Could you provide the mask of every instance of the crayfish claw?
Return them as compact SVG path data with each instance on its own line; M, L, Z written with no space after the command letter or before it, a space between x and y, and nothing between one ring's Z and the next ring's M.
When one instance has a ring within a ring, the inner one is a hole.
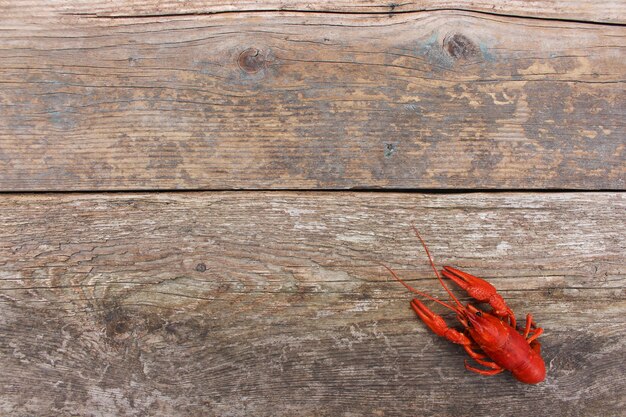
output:
M501 295L499 294L494 286L485 280L465 272L449 266L444 266L442 273L443 276L451 280L456 284L467 292L469 296L480 302L489 303L493 310L492 314L499 317L508 319L511 326L516 328L516 322L514 314L508 306Z
M414 298L411 302L411 306L420 319L436 334L454 343L464 345L470 345L472 342L465 334L449 327L443 318L428 308L420 301Z

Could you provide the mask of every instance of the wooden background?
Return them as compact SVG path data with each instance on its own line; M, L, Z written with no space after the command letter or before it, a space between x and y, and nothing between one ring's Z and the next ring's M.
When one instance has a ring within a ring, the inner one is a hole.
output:
M557 416L617 416L626 408L626 297L626 199L626 4L622 1L424 1L388 3L373 1L308 1L0 0L0 416L467 416ZM520 384L507 373L485 378L463 370L464 351L429 332L408 307L411 297L379 265L386 263L417 287L443 296L409 225L413 222L421 229L438 264L455 265L494 283L520 318L531 311L546 333L541 339L548 371L546 382L532 387Z

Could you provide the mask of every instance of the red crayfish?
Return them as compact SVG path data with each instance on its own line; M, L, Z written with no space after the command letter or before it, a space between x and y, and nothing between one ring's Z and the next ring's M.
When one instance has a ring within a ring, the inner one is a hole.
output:
M543 381L546 375L545 364L540 354L540 343L536 340L543 332L542 328L537 327L530 314L527 315L523 335L518 332L514 313L507 305L502 296L498 294L494 286L482 279L446 265L440 273L455 283L467 292L469 296L481 303L487 303L492 307L490 312L484 311L469 303L464 307L446 285L440 275L424 241L414 225L414 231L424 248L434 271L442 286L450 296L454 304L442 301L426 293L417 290L406 283L391 269L384 265L394 278L412 292L434 301L455 312L457 318L464 328L462 332L449 327L441 316L433 312L417 299L411 300L411 306L420 319L435 333L451 342L461 345L470 357L487 369L482 369L471 366L465 359L465 369L484 375L495 375L508 369L516 379L526 384L535 384Z

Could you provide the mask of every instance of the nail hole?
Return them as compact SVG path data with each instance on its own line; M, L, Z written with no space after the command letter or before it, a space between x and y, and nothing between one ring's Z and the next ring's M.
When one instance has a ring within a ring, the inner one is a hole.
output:
M396 145L392 143L386 143L385 145L384 152L384 156L388 158L389 157L390 157L395 153L396 149Z

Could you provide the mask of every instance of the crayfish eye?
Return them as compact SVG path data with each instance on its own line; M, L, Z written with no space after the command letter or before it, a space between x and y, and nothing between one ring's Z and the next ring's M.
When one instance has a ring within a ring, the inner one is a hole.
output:
M482 313L481 311L477 311L475 314L476 316L481 317L482 317Z

